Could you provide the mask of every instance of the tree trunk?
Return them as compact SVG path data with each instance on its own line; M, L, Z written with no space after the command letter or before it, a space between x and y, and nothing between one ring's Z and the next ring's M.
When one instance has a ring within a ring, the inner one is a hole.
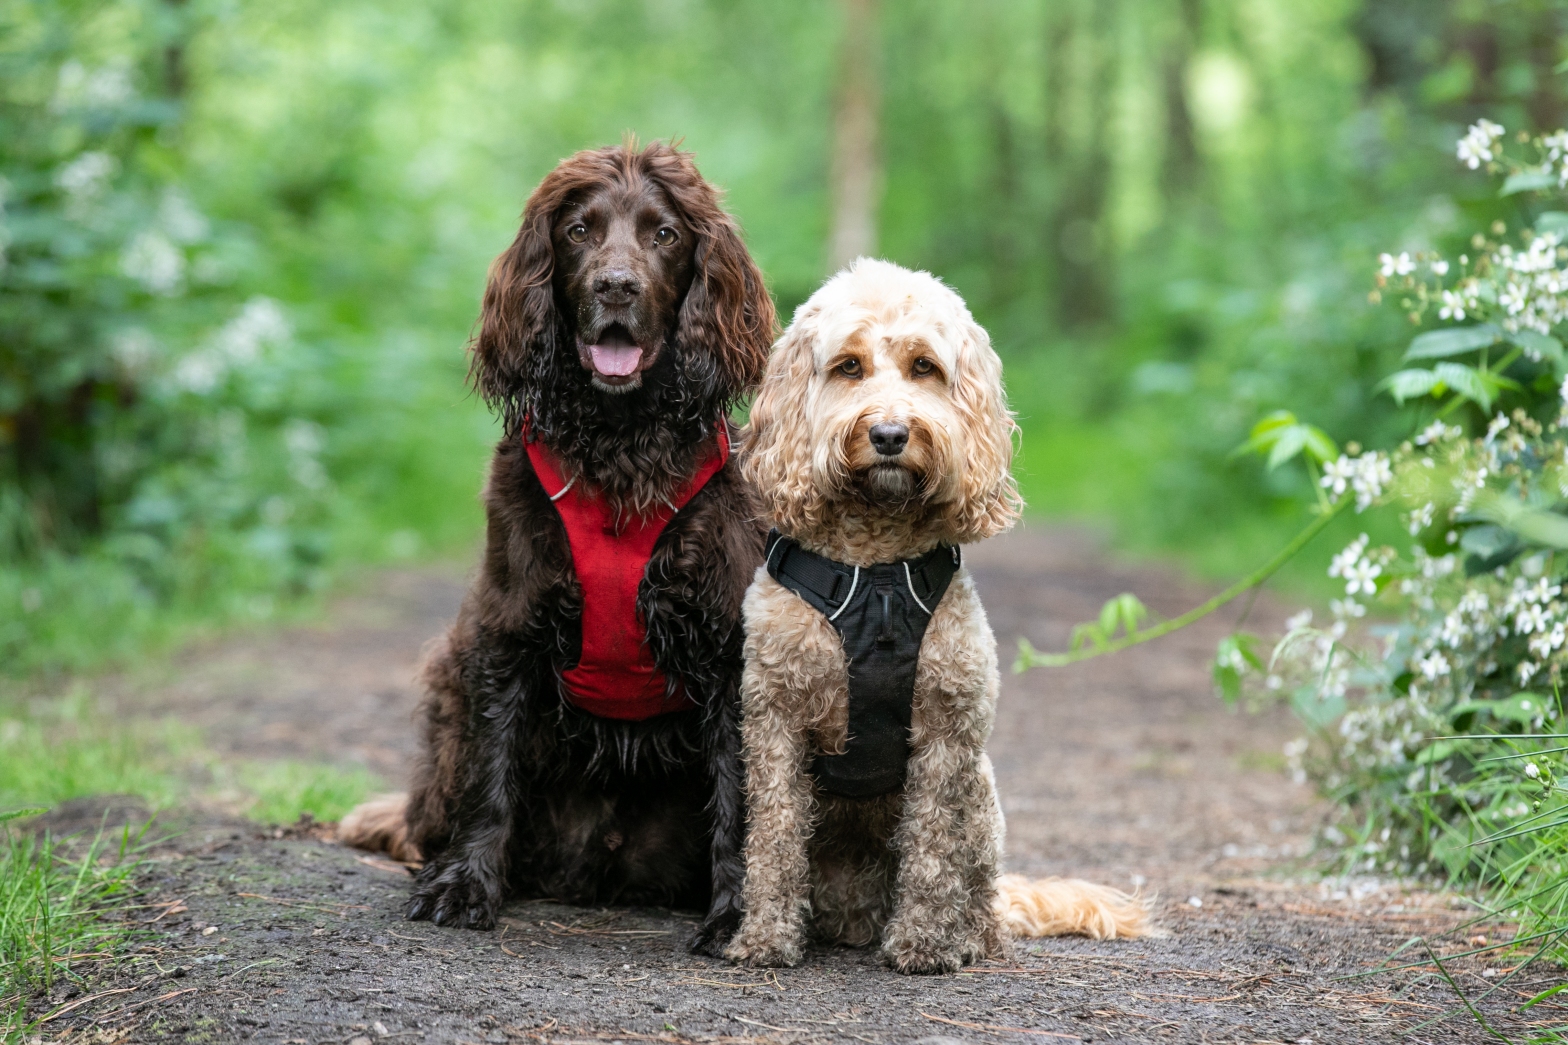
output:
M879 103L877 28L877 0L840 0L844 21L834 119L833 153L831 162L832 210L828 263L833 272L860 256L871 255L876 251L876 208L880 174L877 132Z

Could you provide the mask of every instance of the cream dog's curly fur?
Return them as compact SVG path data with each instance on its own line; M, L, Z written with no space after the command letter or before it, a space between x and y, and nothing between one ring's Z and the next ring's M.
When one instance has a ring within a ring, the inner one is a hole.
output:
M842 751L849 717L847 667L839 635L822 615L760 568L745 598L746 643L742 695L748 810L744 922L725 954L753 966L797 963L808 927L825 940L861 946L879 943L886 961L903 973L947 972L978 959L1004 955L1008 936L1080 933L1101 938L1145 932L1146 906L1134 897L1086 882L998 877L1005 826L984 744L992 729L999 685L995 640L967 570L960 570L935 608L920 648L913 703L907 780L901 790L879 798L853 799L819 792L808 768L814 754ZM771 358L745 437L745 468L776 528L813 552L859 567L916 557L941 544L972 543L1009 528L1022 506L1009 470L1015 426L1002 391L1000 361L958 295L933 276L862 258L802 304ZM884 421L908 426L908 448L891 459L873 449L869 429Z

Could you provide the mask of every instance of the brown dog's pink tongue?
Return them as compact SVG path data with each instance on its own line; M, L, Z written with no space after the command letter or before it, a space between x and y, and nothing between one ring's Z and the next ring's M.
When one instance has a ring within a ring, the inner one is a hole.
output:
M595 370L606 376L628 376L636 372L643 349L635 345L592 345L589 349Z

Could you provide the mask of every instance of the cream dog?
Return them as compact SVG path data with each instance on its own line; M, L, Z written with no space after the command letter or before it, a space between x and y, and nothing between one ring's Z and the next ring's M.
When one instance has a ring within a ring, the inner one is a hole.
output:
M958 295L933 276L864 258L828 282L801 307L773 353L745 435L745 468L776 531L744 602L746 664L741 688L748 809L743 925L725 952L734 962L771 966L797 963L808 927L821 939L858 947L879 943L886 962L903 973L949 972L980 958L1003 956L1010 935L1136 936L1146 931L1146 903L1113 889L1073 880L1040 881L998 875L1005 827L984 745L992 728L999 685L995 639L957 548L1008 529L1022 506L1009 470L1016 426L1004 400L999 359Z

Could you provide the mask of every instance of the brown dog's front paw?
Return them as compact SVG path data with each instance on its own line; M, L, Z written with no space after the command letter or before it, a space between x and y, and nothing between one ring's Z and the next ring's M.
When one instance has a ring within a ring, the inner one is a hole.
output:
M745 925L724 951L724 957L737 964L755 967L792 967L801 960L801 948L798 941L786 938L782 939L766 934L748 932Z
M406 908L406 919L411 920L429 920L438 925L483 930L494 929L499 902L461 863L452 863L440 868L433 868L434 873L421 876L420 883Z

